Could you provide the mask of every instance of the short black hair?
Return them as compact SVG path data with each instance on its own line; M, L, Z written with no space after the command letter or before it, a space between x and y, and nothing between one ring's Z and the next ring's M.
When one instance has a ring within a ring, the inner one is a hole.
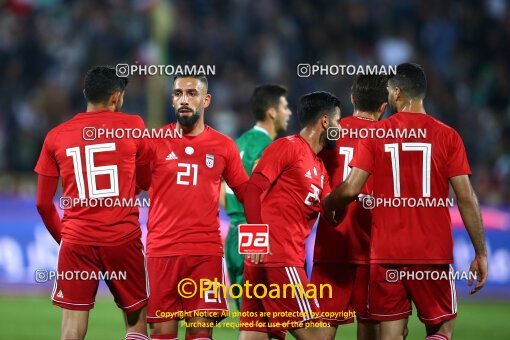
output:
M395 87L399 87L403 95L409 98L419 98L423 99L425 97L427 88L427 83L425 73L423 69L420 65L413 63L404 63L397 66L396 74L389 77L389 84Z
M322 91L318 91L307 94L301 97L298 108L298 118L301 125L303 127L310 125L316 122L319 117L324 114L331 116L334 114L336 107L340 107L341 104L339 99L335 96L328 92Z
M266 111L271 108L277 109L280 102L280 98L283 96L287 96L288 91L286 87L276 84L268 84L266 85L257 86L254 90L252 95L251 100L252 111L256 121L263 121L266 117Z
M355 108L358 110L368 112L374 112L379 109L380 106L388 100L388 92L386 88L388 77L384 75L357 75L351 89Z
M205 84L206 92L208 88L208 80L206 76L205 75L193 74L182 74L174 76L174 84L176 80L180 78L192 78L197 79L201 82Z
M91 103L106 103L112 94L119 91L123 93L128 83L128 77L118 77L115 68L111 66L94 66L86 73L84 81L84 94L87 101Z

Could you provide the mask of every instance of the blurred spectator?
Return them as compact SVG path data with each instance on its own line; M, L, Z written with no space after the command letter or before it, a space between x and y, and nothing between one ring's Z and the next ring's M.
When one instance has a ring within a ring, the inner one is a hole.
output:
M351 115L349 92L352 76L299 78L296 74L296 64L395 64L408 60L420 63L425 67L430 83L426 105L430 114L455 127L464 139L473 171L473 181L483 203L502 204L510 200L510 48L510 11L505 0L437 1L377 1L373 0L336 1L316 0L312 2L258 0L182 1L167 1L169 24L172 28L162 62L174 64L216 64L216 75L210 79L210 91L213 95L212 104L206 115L208 123L234 137L253 125L248 103L253 86L265 82L278 82L288 86L292 108L304 92L320 89L335 92L343 101L343 115ZM20 177L29 179L46 131L85 108L81 90L83 74L91 65L153 60L155 30L151 14L158 2L150 0L54 1L6 1L0 8L0 121L0 170L4 175L0 182L0 192L19 191L27 181L5 180ZM134 77L129 84L124 110L146 116L147 104L146 79ZM289 134L298 130L295 114ZM172 112L168 98L166 102L168 120Z

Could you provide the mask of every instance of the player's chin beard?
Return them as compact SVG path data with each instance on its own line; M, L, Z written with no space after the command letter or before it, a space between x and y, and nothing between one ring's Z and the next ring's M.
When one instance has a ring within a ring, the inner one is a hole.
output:
M330 150L335 148L336 146L336 140L331 139L331 140L327 138L327 133L325 132L323 132L321 136L321 140L322 138L323 140L324 149Z
M191 116L184 117L177 113L176 118L177 116L177 121L182 125L188 127L192 126L199 120L200 116L201 115L197 112L196 112Z

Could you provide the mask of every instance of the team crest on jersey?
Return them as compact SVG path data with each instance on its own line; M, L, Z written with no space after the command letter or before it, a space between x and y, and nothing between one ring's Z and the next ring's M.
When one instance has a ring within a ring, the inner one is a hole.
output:
M206 154L206 165L208 168L212 168L214 165L214 155L208 154Z

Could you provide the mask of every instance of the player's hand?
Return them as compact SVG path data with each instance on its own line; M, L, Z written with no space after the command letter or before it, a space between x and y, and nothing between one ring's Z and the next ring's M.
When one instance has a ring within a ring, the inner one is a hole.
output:
M256 264L263 263L266 254L248 254L247 257L251 262L251 263ZM269 255L272 255L271 251L269 246Z
M323 216L329 223L334 225L334 226L338 225L343 218L345 211L346 210L340 209L336 209L332 203L331 195L327 195L323 201L322 206L322 212Z
M484 287L488 274L488 264L487 255L476 255L475 258L471 264L469 271L476 273L477 281L475 286L470 292L470 294L474 294ZM468 286L472 286L473 280L471 277L468 282Z
M331 195L327 195L324 199L322 203L322 210L323 216L328 222L333 224L335 225L339 224L335 218L335 211L332 206L331 197Z
M256 264L262 263L264 260L264 258L265 254L250 254L252 255L247 255L248 259L250 259L251 263Z

